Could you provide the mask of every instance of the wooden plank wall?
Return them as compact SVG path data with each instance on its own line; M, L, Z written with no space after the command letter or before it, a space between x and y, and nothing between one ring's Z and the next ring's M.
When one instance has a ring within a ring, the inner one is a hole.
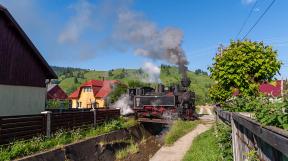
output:
M42 114L36 115L30 115L10 116L0 117L0 144L6 144L12 141L17 140L28 139L32 138L36 136L46 135L46 126L47 122L46 119L46 115ZM51 113L51 132L54 133L60 129L67 130L90 126L94 123L94 111L83 111L81 112L57 112ZM99 124L103 123L108 120L118 118L120 115L120 110L112 109L102 109L96 111L96 123Z
M28 115L14 116L0 117L0 144L5 144L10 142L14 140L24 139L28 139L37 136L41 135L45 135L45 119L44 115L39 114L37 115Z
M90 125L93 124L94 117L93 112L88 111L86 112L70 112L56 113L52 113L51 118L51 132L54 133L59 130L61 129L65 130L79 128L86 125Z
M270 128L264 127L253 119L240 115L236 113L232 113L224 111L217 109L216 111L217 117L232 128L232 132L233 152L234 161L240 161L247 160L248 154L249 152L254 151L258 153L256 155L259 160L264 161L288 161L288 133L281 129L275 128Z

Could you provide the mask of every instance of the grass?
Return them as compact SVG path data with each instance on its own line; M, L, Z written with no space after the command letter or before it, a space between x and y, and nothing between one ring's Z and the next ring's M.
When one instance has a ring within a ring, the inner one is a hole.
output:
M116 152L116 159L119 160L120 160L125 158L129 155L137 153L139 150L139 146L136 142L135 144L131 139L130 143L131 144L127 147Z
M181 137L183 136L195 128L199 122L200 121L186 121L179 120L175 121L169 131L165 136L164 140L166 145L171 145L177 140Z
M41 137L36 137L32 139L28 140L16 141L12 143L11 143L7 146L1 146L0 149L0 161L8 161L17 158L22 157L41 151L53 148L61 147L67 144L71 143L76 142L82 139L93 137L103 134L108 133L112 131L133 126L137 124L137 121L135 120L130 119L126 120L122 118L118 118L120 119L113 120L106 123L95 128L91 127L87 129L77 129L70 131L59 131L54 134L51 138Z
M211 129L201 134L195 138L192 145L186 154L183 160L184 161L216 161L221 160L220 154L219 147L217 144L217 138L215 137L214 130L212 127Z

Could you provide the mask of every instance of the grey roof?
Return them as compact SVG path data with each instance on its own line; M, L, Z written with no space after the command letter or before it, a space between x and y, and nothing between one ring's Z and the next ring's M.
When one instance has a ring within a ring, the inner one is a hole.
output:
M53 88L57 86L57 84L48 84L47 88L47 92L48 92L53 89Z

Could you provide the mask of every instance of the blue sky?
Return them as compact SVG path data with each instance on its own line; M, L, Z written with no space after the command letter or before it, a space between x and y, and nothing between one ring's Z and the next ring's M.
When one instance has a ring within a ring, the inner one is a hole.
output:
M137 15L142 22L152 24L159 30L171 27L179 29L183 32L183 42L182 46L189 62L188 66L190 70L201 69L206 70L211 63L219 44L228 44L230 40L235 38L243 22L249 13L256 0L193 0L117 0L119 1L108 0L104 1L94 0L0 0L0 4L4 5L9 10L42 54L50 65L77 67L100 70L106 70L116 68L138 68L142 66L144 62L150 61L156 64L168 63L164 61L146 58L135 54L133 47L128 44L124 45L111 39L117 23L117 11L123 9L128 10ZM279 58L284 64L281 70L281 77L288 78L288 57L286 56L288 51L288 23L287 19L288 15L287 8L288 4L288 0L276 0L276 2L262 20L247 37L252 40L263 41L267 44L273 45L274 49L278 50ZM245 33L263 12L272 0L258 0L257 5L252 14L243 32L238 38L242 38Z

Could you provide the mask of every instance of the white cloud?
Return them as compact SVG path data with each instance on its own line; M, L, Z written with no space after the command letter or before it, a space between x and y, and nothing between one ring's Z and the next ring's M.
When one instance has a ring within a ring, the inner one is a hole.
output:
M249 5L257 1L255 0L241 0L242 2L242 4L247 5Z
M63 43L77 43L82 33L86 28L90 26L92 22L91 17L93 12L93 8L94 6L87 1L85 0L80 0L77 4L73 5L72 4L69 8L73 9L75 11L75 15L71 17L71 18L64 30L61 32L58 38L58 42Z

